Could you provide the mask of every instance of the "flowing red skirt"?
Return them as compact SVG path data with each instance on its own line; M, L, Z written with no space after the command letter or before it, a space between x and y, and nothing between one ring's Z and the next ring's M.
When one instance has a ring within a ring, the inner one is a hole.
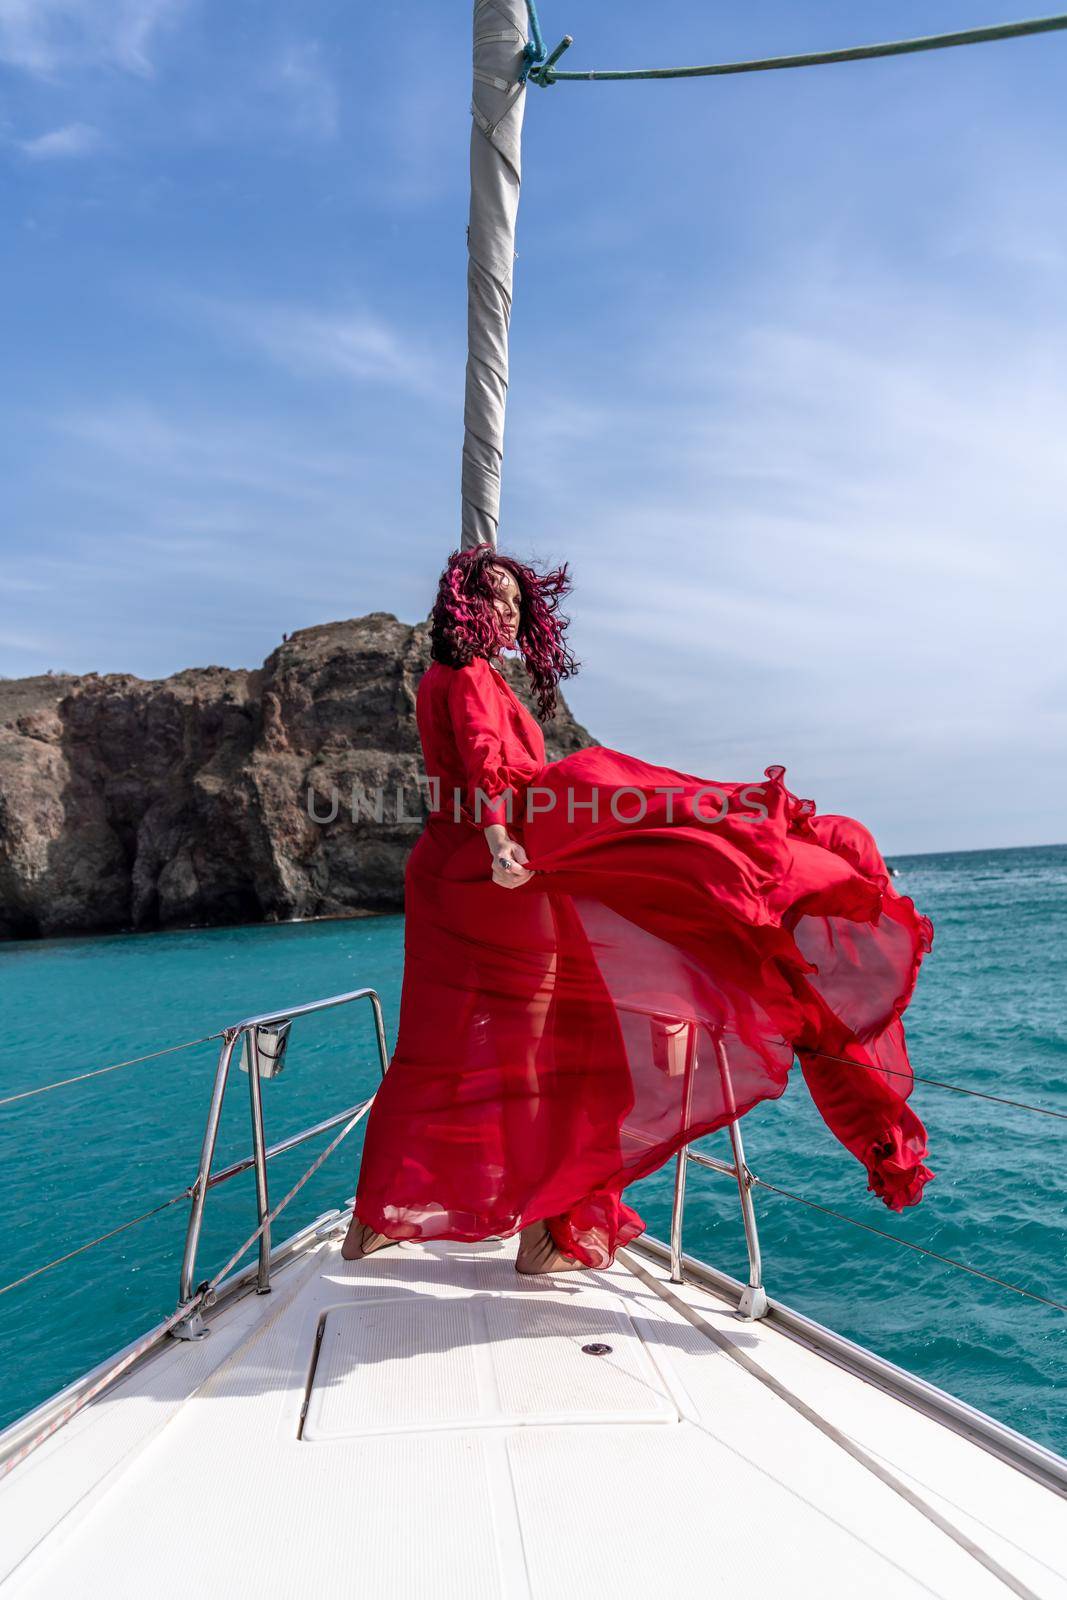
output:
M783 786L784 768L767 767L765 783L719 784L594 746L543 767L511 831L524 842L535 876L516 890L493 884L485 835L466 822L431 816L406 865L404 971L397 1048L369 1116L355 1204L357 1219L394 1238L475 1240L508 1234L544 1218L560 1248L589 1265L604 1266L645 1224L621 1196L624 1187L658 1168L684 1143L713 1131L784 1090L795 1055L819 1109L834 1134L867 1168L868 1186L895 1210L918 1201L928 1178L925 1129L906 1103L912 1080L901 1019L934 930L909 899L896 892L871 834L853 818L822 816Z

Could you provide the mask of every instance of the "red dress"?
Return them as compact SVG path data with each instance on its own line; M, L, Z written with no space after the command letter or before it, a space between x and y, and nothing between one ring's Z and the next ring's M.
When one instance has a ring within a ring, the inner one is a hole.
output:
M894 889L871 833L850 817L823 815L784 787L782 766L767 767L764 782L718 783L595 746L547 764L541 726L485 657L460 669L432 663L419 684L416 713L433 807L405 868L405 967L396 1050L369 1116L354 1210L359 1220L395 1238L479 1240L545 1219L559 1247L591 1266L604 1266L645 1224L621 1196L624 1187L661 1166L683 1143L711 1132L784 1089L795 1054L824 1121L868 1171L868 1186L894 1210L918 1202L927 1179L925 1130L906 1102L912 1083L901 1018L934 933L930 921ZM510 891L494 883L483 827L504 820L526 849L534 877Z

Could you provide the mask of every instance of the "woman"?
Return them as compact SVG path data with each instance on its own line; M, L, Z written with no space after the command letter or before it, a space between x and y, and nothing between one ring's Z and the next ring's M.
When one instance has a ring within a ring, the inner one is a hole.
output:
M416 711L433 808L405 869L405 963L396 1051L370 1113L353 1215L341 1254L351 1260L402 1239L478 1239L521 1234L515 1268L532 1274L606 1265L645 1225L621 1197L624 1187L661 1166L679 1148L782 1092L795 1054L820 1112L836 1136L866 1166L869 1187L893 1210L917 1203L928 1178L925 1130L907 1104L911 1075L901 1020L933 933L931 923L895 890L871 834L852 818L824 816L784 788L782 766L767 767L763 783L717 783L596 746L548 764L541 726L513 692L499 666L505 648L521 652L544 721L554 716L557 683L577 670L557 604L570 587L564 566L544 574L487 546L452 554L440 581L432 628L432 663L420 681Z

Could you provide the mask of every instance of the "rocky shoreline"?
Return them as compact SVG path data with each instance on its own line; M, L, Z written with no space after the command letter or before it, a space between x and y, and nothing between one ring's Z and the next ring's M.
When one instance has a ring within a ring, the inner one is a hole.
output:
M403 867L422 826L422 757L415 720L416 687L430 660L429 621L409 626L385 611L294 632L258 669L192 668L157 681L120 674L0 679L0 939L362 915L403 910ZM549 760L596 742L573 719L561 696L556 719L544 729ZM508 661L507 679L529 708L535 710L522 664ZM384 796L382 821L350 804L352 795ZM394 796L405 796L399 817Z

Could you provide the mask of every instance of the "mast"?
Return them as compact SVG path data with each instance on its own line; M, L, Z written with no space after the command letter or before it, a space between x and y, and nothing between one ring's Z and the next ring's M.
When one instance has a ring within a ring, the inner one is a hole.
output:
M473 76L468 243L468 352L466 374L462 468L461 550L483 543L497 544L508 371L508 333L511 313L515 231L521 181L521 135L525 104L525 77L528 18L526 0L475 0L473 15Z

